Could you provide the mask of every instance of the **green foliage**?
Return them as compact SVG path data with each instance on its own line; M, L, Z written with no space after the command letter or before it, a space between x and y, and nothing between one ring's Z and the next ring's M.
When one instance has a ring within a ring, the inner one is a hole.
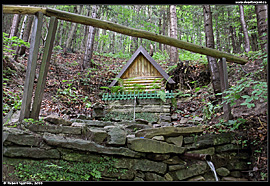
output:
M245 99L244 103L240 104L242 105L246 105L248 108L255 107L254 101L257 100L266 102L267 100L267 82L261 81L255 81L250 77L244 76L241 80L237 81L235 86L230 87L228 90L224 91L224 92L226 95L222 104L227 103L225 104L229 104L232 106L236 104L236 100L237 100L242 97L243 98ZM252 90L251 95L245 94L246 95L241 95L244 94L246 88L248 88ZM218 93L217 95L222 95L222 93Z
M3 52L6 53L12 52L12 53L12 55L15 55L15 53L13 53L14 52L16 51L11 48L14 47L25 45L26 47L30 47L30 43L26 42L21 39L20 39L16 36L14 36L10 38L9 38L7 33L3 32Z
M215 127L220 129L217 131L222 132L227 132L226 127L229 131L233 131L239 128L239 126L245 124L246 120L242 118L238 118L235 120L231 120L225 121L224 119L220 119L219 122L219 123L215 124Z
M198 53L194 53L186 50L180 50L179 57L180 60L187 60L192 62L190 63L199 64L197 63L202 64L206 64L204 65L208 64L208 62L206 56Z
M159 50L159 51L154 53L152 57L155 61L160 62L160 60L163 64L165 62L166 64L166 62L169 58L169 56L166 50L163 51L163 52Z
M30 161L26 161L22 163L15 164L15 175L22 181L85 181L98 180L102 177L100 173L106 169L108 173L113 172L117 172L119 171L115 168L113 166L117 159L106 157L100 157L99 160L94 160L89 163L83 162L72 162L61 160L50 160Z
M218 110L222 107L219 105L214 105L210 102L208 102L204 105L203 110L203 119L205 120L209 120L213 118L211 117L213 117L216 112L217 114L217 110Z
M158 93L157 94L164 103L166 102L166 94L164 90L160 90L156 92Z
M43 118L38 119L40 120L36 120L32 118L27 118L23 120L24 122L33 124L38 125L42 125L46 123L44 121Z
M102 56L108 57L119 58L128 59L132 56L131 55L130 53L124 53L121 51L120 51L116 53L112 53L112 52L100 54ZM95 54L97 54L96 52Z
M23 91L21 89L17 89L20 90L15 92L9 91L5 91L5 86L8 84L6 83L10 80L7 78L3 78L3 110L3 114L5 115L13 108L15 113L16 110L20 110L21 108L22 101L20 97L21 97Z
M63 83L67 82L71 82L70 83L66 83L65 88L60 88L57 90L56 97L60 99L63 102L69 105L76 104L80 104L82 102L89 105L88 106L87 109L91 104L92 103L88 102L88 96L83 96L80 92L74 85L76 84L76 80L74 79L70 80L62 80Z
M110 91L112 93L120 93L124 91L124 87L120 86L113 86L111 87L103 86L99 88L104 89L106 89Z

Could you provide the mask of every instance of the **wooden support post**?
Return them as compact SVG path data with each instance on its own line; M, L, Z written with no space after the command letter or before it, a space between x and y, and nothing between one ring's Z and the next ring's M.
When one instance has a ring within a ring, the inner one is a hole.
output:
M222 92L223 92L229 88L228 79L228 75L226 62L226 58L221 58L219 63L220 71L220 76L221 86ZM224 119L227 120L233 119L232 118L231 109L230 104L223 104ZM227 95L223 93L222 96L223 98Z
M31 103L33 92L33 88L35 75L38 55L40 42L41 36L43 14L39 12L35 15L33 28L32 30L31 41L28 59L26 74L25 82L21 108L20 114L19 121L21 121L25 118L29 118L30 116L30 111Z
M35 92L35 96L34 101L32 106L31 117L32 118L37 120L39 118L39 114L42 100L44 91L44 88L46 84L46 80L52 52L55 35L57 28L57 21L56 17L51 17L50 20L49 28L45 45L42 61L38 78L37 86Z

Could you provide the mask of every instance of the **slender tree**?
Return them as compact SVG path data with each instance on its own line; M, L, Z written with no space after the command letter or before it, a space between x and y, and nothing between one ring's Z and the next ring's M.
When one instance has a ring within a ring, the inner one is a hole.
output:
M250 50L250 43L248 33L246 24L244 16L244 12L243 5L239 5L240 15L240 19L243 30L245 42L245 52L249 52Z
M74 37L74 33L77 27L77 23L72 23L71 28L69 33L68 38L66 42L66 46L64 46L68 49L70 48ZM81 14L82 6L83 5L76 5L78 6L74 6L74 13Z
M170 5L170 37L178 39L177 38L177 21L176 10L176 6L174 5ZM171 66L177 63L178 59L178 51L176 47L171 46L170 49L170 62L169 66Z
M261 48L263 51L267 51L267 42L268 42L267 38L268 38L267 34L268 28L267 17L268 13L268 9L267 5L256 5L255 8L256 13L257 17L257 23L259 38L261 44Z
M214 44L214 40L212 24L212 18L210 5L203 5L204 20L205 32L206 46L210 48L215 48ZM207 56L209 68L210 70L211 78L214 91L215 94L221 92L221 88L220 79L219 69L217 63L216 58L208 56Z
M91 26L89 26L89 29L87 41L86 48L83 60L83 67L82 65L83 69L85 69L91 67L91 62L93 51L94 40L95 34L95 29L96 31L95 27ZM92 18L96 18L97 17L96 15L97 9L97 5L93 5L92 10Z
M23 21L21 28L20 34L19 37L21 40L23 37L24 32L26 23L28 16L29 15L25 15ZM14 60L17 61L18 56L20 47L18 46L17 45L16 50L14 57Z
M10 34L9 37L12 38L12 37L17 35L19 23L20 23L21 15L22 14L14 14L14 15L11 28L10 30Z

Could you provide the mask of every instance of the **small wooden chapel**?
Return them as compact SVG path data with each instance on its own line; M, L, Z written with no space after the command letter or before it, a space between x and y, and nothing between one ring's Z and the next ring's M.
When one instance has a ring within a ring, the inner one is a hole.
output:
M127 63L116 77L114 81L108 86L110 87L114 86L118 83L119 86L123 86L125 91L131 91L135 90L135 87L141 87L139 88L146 92L151 92L163 89L164 91L165 89L165 83L167 80L167 83L171 84L175 83L156 61L154 60L142 46L140 46L132 56ZM121 81L118 80L121 79Z

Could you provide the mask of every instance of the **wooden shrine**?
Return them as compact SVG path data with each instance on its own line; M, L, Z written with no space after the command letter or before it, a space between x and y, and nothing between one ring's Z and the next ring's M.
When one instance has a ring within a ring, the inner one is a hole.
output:
M110 87L115 86L118 81L118 86L123 86L126 91L135 91L138 86L141 90L146 91L156 91L161 89L165 89L165 83L167 80L167 83L171 84L175 83L169 76L162 68L147 52L142 46L140 46L120 72L116 77L114 81L108 86ZM119 79L121 79L124 81L119 81Z

